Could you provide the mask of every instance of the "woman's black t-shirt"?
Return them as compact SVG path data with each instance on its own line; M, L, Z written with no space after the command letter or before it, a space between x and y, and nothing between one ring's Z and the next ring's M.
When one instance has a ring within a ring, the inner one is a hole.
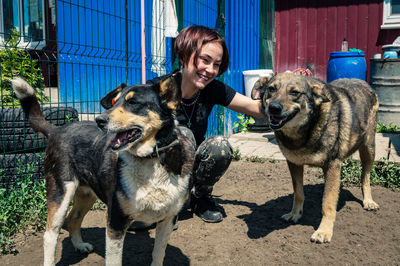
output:
M218 80L213 80L203 89L199 91L200 93L198 98L195 104L187 106L181 103L177 109L177 119L180 125L187 126L193 133L198 146L205 138L208 124L208 117L212 110L212 109L216 104L224 106L228 106L231 102L236 93L236 91L229 86ZM165 76L158 77L146 82L149 84L155 84L160 82ZM181 73L177 73L178 86L181 88ZM192 103L194 99L182 99L183 103L187 104Z

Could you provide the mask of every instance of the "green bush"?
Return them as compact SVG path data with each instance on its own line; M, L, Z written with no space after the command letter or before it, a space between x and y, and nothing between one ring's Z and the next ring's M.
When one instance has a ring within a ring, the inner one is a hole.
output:
M396 125L392 123L388 124L388 125L384 123L378 121L376 131L379 133L392 133L397 132L400 128Z
M47 214L45 180L38 181L33 179L34 172L34 168L33 164L27 164L27 165L19 167L18 172L24 177L20 180L18 180L18 186L8 190L0 189L0 254L14 253L15 251L12 239L15 234L28 228L39 231L45 227Z
M385 159L381 159L373 165L371 172L370 181L372 185L378 185L396 190L400 190L400 165L396 163L389 161ZM348 159L343 162L341 170L341 180L342 184L349 184L360 185L361 167L360 162Z
M44 79L41 72L38 62L38 60L32 59L31 55L25 50L18 47L20 39L20 34L14 30L10 35L10 39L2 44L1 43L0 56L0 69L1 73L0 88L1 86L0 92L1 108L20 107L19 102L13 99L13 93L9 79L11 79L19 76L23 78L37 90L36 96L43 102L49 101L49 98L43 94L43 90L42 88Z
M382 159L376 163L373 168L371 172L371 180L373 180L374 184L376 184L393 189L394 190L400 190L400 165L396 163L392 162L389 161L385 159Z
M244 133L248 132L248 126L255 123L255 121L253 117L247 116L243 114L237 114L237 116L236 117L240 120L233 123L233 129L238 133Z

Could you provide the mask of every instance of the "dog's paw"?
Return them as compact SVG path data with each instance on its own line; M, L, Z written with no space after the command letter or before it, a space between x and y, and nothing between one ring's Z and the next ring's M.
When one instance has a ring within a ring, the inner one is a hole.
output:
M379 205L373 201L364 201L363 203L363 207L365 210L372 211L377 210L379 209Z
M93 245L92 245L89 243L85 242L81 242L81 243L76 245L75 248L75 249L81 253L91 253L93 250Z
M281 218L289 222L291 221L295 223L297 223L298 220L302 217L302 213L301 212L299 213L290 212L290 213L285 214L281 216Z
M316 230L312 235L310 240L313 242L318 243L329 243L331 240L333 234L332 231L328 231Z

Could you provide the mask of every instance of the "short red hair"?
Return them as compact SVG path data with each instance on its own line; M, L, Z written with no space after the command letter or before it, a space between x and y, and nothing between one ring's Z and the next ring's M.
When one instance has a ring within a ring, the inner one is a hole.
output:
M182 30L177 37L174 44L175 52L178 57L180 65L187 65L193 53L194 55L194 62L196 66L199 53L203 45L211 42L215 42L220 44L223 50L223 54L219 71L218 76L222 75L228 68L229 64L229 55L225 40L216 30L204 26L196 25L192 25Z

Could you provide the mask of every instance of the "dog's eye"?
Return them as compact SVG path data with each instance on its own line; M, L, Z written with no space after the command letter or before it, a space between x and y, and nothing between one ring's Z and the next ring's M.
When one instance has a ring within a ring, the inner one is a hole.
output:
M288 93L292 96L299 96L300 94L300 92L296 90L292 90Z
M277 91L277 89L276 88L271 86L272 87L268 87L268 91L272 93Z
M137 103L136 102L136 101L132 98L127 101L129 105L130 104L132 105Z

